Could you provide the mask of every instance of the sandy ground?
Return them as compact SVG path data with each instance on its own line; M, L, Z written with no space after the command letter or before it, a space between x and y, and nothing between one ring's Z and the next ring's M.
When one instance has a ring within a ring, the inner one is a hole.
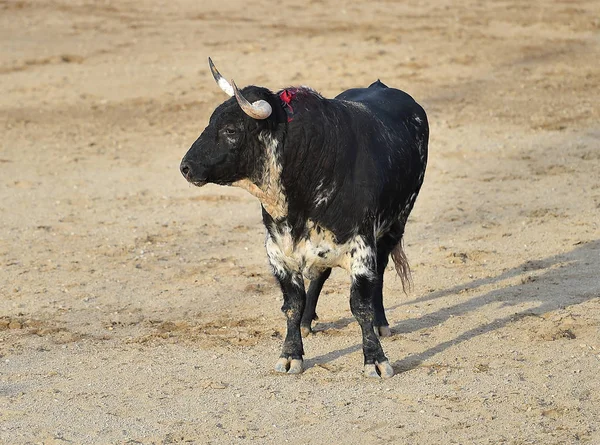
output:
M363 2L315 0L303 4L232 1L1 0L0 15L0 442L7 444L235 443L554 444L600 444L600 3L596 1L450 1ZM259 202L242 190L210 186L200 189L188 186L178 171L179 161L224 97L211 78L205 61L210 54L226 77L275 89L296 84L308 84L330 98L346 88L367 85L378 78L413 95L427 110L431 125L430 160L425 184L407 228L406 247L413 269L414 290L406 296L391 272L384 289L393 335L382 343L398 375L386 382L363 379L359 329L348 308L349 277L336 270L323 292L315 334L305 340L306 372L300 377L275 375L271 370L278 356L285 324L279 292L267 265Z

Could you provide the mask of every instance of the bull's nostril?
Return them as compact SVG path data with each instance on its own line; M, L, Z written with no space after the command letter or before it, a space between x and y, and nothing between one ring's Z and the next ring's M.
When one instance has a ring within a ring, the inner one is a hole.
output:
M183 162L180 166L180 170L183 175L183 176L187 178L188 174L190 170L190 168L188 164L184 163Z

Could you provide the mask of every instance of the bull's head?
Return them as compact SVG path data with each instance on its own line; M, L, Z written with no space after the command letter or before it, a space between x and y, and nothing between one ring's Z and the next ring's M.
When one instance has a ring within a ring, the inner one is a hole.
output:
M228 185L240 180L249 179L253 182L260 182L261 172L265 157L265 147L268 141L273 141L279 125L287 120L278 96L267 89L254 86L247 87L240 91L233 81L229 82L219 73L209 57L210 69L217 83L231 98L218 106L210 118L208 125L183 158L180 167L181 173L190 183L199 186L209 183Z

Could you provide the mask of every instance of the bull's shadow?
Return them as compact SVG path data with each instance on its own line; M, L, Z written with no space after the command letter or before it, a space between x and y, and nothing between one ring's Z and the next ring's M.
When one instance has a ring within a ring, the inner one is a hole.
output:
M580 245L570 252L553 256L542 260L528 261L517 267L508 270L494 277L479 279L458 286L434 292L404 304L413 304L439 299L466 289L475 290L479 287L496 283L520 276L527 278L531 272L536 271L534 280L525 279L519 284L511 284L418 318L400 321L391 328L394 335L410 333L442 324L451 317L465 314L491 304L515 305L528 302L540 304L529 308L478 326L465 332L453 339L439 344L420 353L411 355L395 362L393 366L397 373L407 371L417 367L423 362L448 348L483 334L499 329L524 316L539 315L578 304L594 298L600 298L600 281L598 272L600 267L600 239ZM332 361L340 357L361 350L361 345L357 344L347 348L307 359L305 365L307 369L315 365ZM348 318L333 324L337 327L353 321ZM387 310L398 308L401 304Z

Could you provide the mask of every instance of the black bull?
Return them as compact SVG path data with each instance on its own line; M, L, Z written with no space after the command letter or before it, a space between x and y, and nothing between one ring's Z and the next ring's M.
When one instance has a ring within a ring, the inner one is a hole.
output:
M409 268L401 246L406 223L423 181L427 159L429 129L425 111L407 94L377 81L368 87L344 91L334 99L327 99L307 87L285 89L277 93L254 85L238 90L234 83L227 82L210 62L212 72L222 89L232 97L216 108L206 128L181 161L181 172L188 181L199 186L210 183L243 187L260 200L266 232L266 248L270 264L283 292L283 311L287 318L287 331L280 358L274 367L278 372L301 373L304 354L302 340L310 331L319 294L333 267L342 267L351 274L350 307L362 330L365 375L372 377L392 377L393 371L377 337L391 334L384 311L382 292L384 272L391 256L404 286L409 282ZM307 293L304 286L304 278L311 280Z

